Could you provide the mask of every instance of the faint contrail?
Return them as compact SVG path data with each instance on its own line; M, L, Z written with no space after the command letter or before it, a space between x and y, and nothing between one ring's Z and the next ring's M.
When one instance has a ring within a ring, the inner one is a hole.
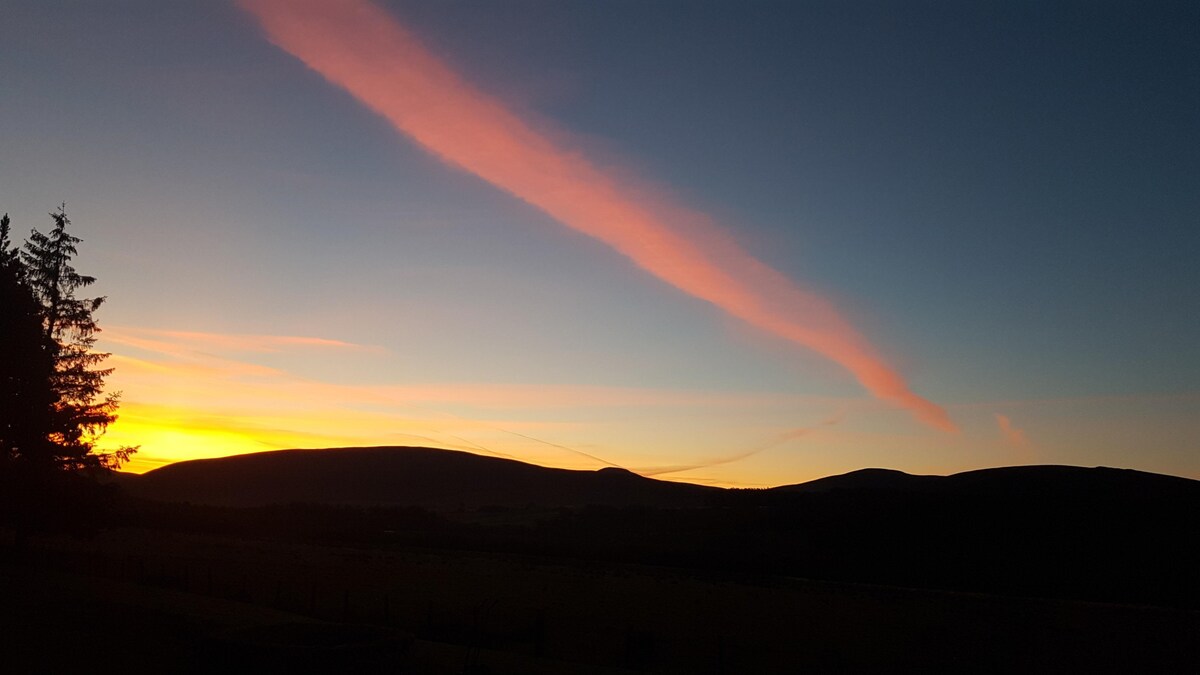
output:
M552 447L558 448L580 456L584 457L611 467L622 468L620 465L591 454L576 449L571 447L555 443L517 432L497 427L492 427L496 430L540 443Z
M687 465L677 465L639 469L633 469L637 473L644 476L653 476L711 467L730 463L742 460L758 454L786 442L809 434L821 428L836 425L844 419L846 413L842 411L813 426L792 429L777 435L750 449L736 454Z
M407 29L368 0L241 0L240 4L260 21L269 40L391 122L398 130L447 163L474 174L538 208L570 227L604 242L656 277L762 330L814 350L849 370L872 395L908 410L924 423L949 432L956 428L942 408L910 391L905 381L825 299L800 287L741 249L702 214L667 201L647 199L645 185L635 190L573 150L553 141L495 99L473 87L431 52Z
M497 457L521 461L514 456L492 450L481 445L458 436L440 431L436 432L456 440L460 445L458 449L466 448L469 446L486 453ZM415 434L407 432L397 432L403 436L421 439L432 443L435 449L439 446L449 445L443 441L427 436Z
M512 455L495 451L482 445L456 435L450 434L446 432L439 432L463 444L468 445L492 455L499 457L519 461L523 461Z
M411 408L420 409L432 414L458 420L471 422L476 425L483 426L489 429L539 443L546 446L564 450L570 453L610 467L623 468L618 464L605 459L562 444L554 443L531 435L525 434L477 420L468 420L456 414L443 411L438 411L410 402L404 404ZM440 430L439 433L455 439L465 444L473 446L490 454L523 462L524 460L515 456L492 450L470 440Z

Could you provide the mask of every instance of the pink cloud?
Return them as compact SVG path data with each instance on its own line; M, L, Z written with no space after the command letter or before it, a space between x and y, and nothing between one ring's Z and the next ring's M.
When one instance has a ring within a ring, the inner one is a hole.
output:
M739 247L703 214L664 199L648 200L654 189L621 182L613 172L602 170L576 150L551 140L494 98L476 89L426 48L394 18L366 0L242 0L241 5L259 20L269 40L382 116L433 155L484 180L542 210L566 226L604 242L651 275L759 329L812 350L845 367L873 396L910 411L919 421L948 432L956 428L943 408L912 392L905 381L825 298L801 288Z
M379 351L379 347L370 347L333 339L303 336L264 335L167 330L132 327L111 327L104 330L103 336L105 340L152 351L161 351L168 349L176 351L206 351L213 350L239 352L272 353L294 348L324 348Z
M1010 419L1004 415L996 413L995 418L1000 430L1008 443L1017 448L1027 448L1028 442L1024 431L1012 425Z

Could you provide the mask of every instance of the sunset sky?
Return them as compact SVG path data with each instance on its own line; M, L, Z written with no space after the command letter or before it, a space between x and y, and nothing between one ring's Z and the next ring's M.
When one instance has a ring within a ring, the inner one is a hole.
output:
M129 470L142 472L173 461L287 447L427 444L569 468L623 467L660 478L742 486L782 485L874 465L923 474L1030 463L1120 466L1200 478L1200 3L1188 2L398 2L390 0L7 1L0 13L0 211L10 213L16 235L51 225L47 213L63 202L83 245L76 265L109 300L97 315L123 405L102 445L142 445Z

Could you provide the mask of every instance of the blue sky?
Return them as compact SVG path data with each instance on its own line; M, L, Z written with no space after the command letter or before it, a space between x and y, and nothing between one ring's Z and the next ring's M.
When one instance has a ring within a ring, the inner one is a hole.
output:
M643 272L617 253L479 178L440 160L266 38L252 15L222 2L22 2L9 3L0 55L0 205L19 231L50 223L44 214L63 201L84 243L79 265L110 299L99 317L119 358L113 382L125 392L127 418L112 430L115 441L141 442L147 462L320 441L411 442L414 435L563 466L589 466L566 445L636 469L703 462L755 447L798 427L815 430L743 460L667 477L744 484L779 484L873 464L929 473L1022 462L1105 464L1200 476L1200 272L1194 262L1200 243L1200 10L1190 3L379 3L465 80L593 162L709 216L750 254L831 301L920 395L946 408L961 430L947 435L877 403L839 365L745 325ZM541 391L617 389L643 404L526 402L481 404L447 395L375 406L319 387L301 404L303 420L272 408L243 372L222 371L202 389L196 372L166 368L213 361L262 366L326 388L519 386ZM365 348L231 347L178 334L324 337ZM998 427L997 414L1025 432L1026 444L1016 448ZM660 403L681 392L719 398L719 403ZM225 435L195 437L205 424Z

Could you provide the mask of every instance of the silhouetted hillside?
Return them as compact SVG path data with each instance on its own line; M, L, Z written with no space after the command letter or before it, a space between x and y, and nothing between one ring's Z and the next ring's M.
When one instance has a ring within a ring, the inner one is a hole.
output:
M517 461L448 450L416 447L378 447L311 450L287 450L177 463L148 472L125 486L133 495L156 500L231 506L254 506L303 502L371 506L417 506L440 509L538 505L547 507L595 505L665 507L698 507L714 488L644 478L626 470L614 468L585 471L546 468Z
M898 470L875 468L866 468L844 474L826 477L798 484L780 486L772 489L779 492L815 493L847 489L860 490L864 489L911 490L943 477L938 476L912 475Z
M1051 597L1200 607L1200 518L1200 481L1130 470L1057 466L1008 467L941 476L914 476L897 471L870 469L767 490L730 490L651 480L621 469L572 471L431 448L353 448L329 450L289 450L173 464L124 483L129 494L128 523L151 528L387 548L404 547L523 553L597 561L622 561L715 571Z
M1107 495L1120 499L1148 491L1160 497L1165 494L1190 494L1200 488L1200 481L1173 476L1125 469L1052 465L1035 465L981 469L946 476L928 475L914 475L892 469L868 468L798 484L779 486L771 490L780 493L818 493L839 490L850 491L952 493L1028 498L1034 496L1068 497L1086 499Z
M1028 594L1193 605L1200 603L1200 518L1200 481L1124 469L1059 466L1028 466L978 470L946 476L916 476L880 470L858 472L770 490L727 503L741 514L744 540L732 555L740 561L757 555L779 569L800 570L815 577Z

